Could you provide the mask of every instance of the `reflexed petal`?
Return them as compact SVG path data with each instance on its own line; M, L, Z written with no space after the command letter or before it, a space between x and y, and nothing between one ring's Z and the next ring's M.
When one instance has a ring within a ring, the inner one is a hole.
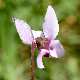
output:
M49 5L47 9L47 10L44 21L43 26L43 31L46 39L47 38L49 40L55 39L58 34L59 30L59 26L58 22L54 9Z
M53 40L55 41L51 41L50 46L50 47L53 49L48 51L50 51L50 55L56 58L59 58L63 56L64 54L64 50L62 46L59 41L60 40Z
M37 67L41 69L44 68L45 68L42 61L42 57L47 53L49 53L49 51L45 49L42 49L40 53L37 58L36 63L37 61Z
M32 30L32 31L34 38L34 39L38 37L44 38L44 36L42 32L43 31L36 31Z
M12 19L16 26L17 31L20 37L23 42L24 43L30 45L32 45L33 36L30 26L25 22L23 20L19 20L19 19L14 18Z

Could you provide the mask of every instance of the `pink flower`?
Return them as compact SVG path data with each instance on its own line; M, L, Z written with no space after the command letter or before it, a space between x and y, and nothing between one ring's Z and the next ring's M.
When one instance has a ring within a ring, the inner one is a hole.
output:
M23 43L27 44L28 45L32 45L32 42L35 38L36 40L36 44L35 42L36 46L34 47L38 48L39 52L40 50L40 54L38 56L36 61L37 63L38 68L43 69L41 68L45 68L42 61L42 57L48 57L52 56L56 58L59 58L63 56L64 54L64 50L62 46L59 41L60 40L54 40L58 34L59 30L59 26L58 22L54 9L49 5L47 9L47 11L45 17L44 22L42 26L43 30L43 32L41 31L37 31L31 30L30 26L25 22L22 20L21 20L14 18L12 19L16 26L17 31ZM45 34L45 38L44 36Z

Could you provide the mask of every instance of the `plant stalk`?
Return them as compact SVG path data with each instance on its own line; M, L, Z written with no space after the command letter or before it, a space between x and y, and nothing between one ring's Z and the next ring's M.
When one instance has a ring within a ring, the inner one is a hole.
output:
M31 56L31 80L34 80L34 56L35 48L35 44L36 40L33 40L32 43Z

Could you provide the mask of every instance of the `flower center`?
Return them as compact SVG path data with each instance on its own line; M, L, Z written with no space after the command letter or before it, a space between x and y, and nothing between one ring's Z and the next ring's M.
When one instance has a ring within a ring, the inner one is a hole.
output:
M48 51L50 42L45 38L37 37L36 40L36 48L37 46L38 50L43 49L47 49Z

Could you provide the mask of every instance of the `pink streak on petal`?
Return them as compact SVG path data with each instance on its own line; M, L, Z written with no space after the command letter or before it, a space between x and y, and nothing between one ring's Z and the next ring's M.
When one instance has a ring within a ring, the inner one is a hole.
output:
M49 40L55 39L58 34L59 30L59 26L58 22L54 9L49 5L47 9L47 10L44 21L43 26L43 31L46 39L47 38Z
M22 20L21 20L14 18L12 19L16 26L17 31L23 43L30 45L32 45L33 37L33 35L30 27L27 23Z
M63 56L64 54L64 50L62 46L59 41L60 40L53 40L55 41L51 41L50 46L50 47L53 49L48 51L50 51L50 55L56 58L59 58Z
M37 67L41 69L44 68L45 68L42 61L42 57L47 53L49 53L49 51L45 49L42 49L40 53L37 58L36 63L37 61Z
M34 39L38 37L44 38L44 35L42 31L36 31L32 30L32 31L34 38Z
M45 57L49 57L49 51L48 53L46 52L47 53L43 56Z

